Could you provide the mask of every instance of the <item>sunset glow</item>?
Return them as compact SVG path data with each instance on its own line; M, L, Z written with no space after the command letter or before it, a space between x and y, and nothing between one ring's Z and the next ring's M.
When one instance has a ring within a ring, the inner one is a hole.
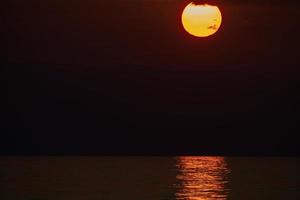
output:
M190 34L197 37L206 37L211 35L217 32L221 25L222 20L222 16L220 11L218 7L206 4L197 5L192 2L188 5L187 5L183 11L182 16L182 23L185 30Z

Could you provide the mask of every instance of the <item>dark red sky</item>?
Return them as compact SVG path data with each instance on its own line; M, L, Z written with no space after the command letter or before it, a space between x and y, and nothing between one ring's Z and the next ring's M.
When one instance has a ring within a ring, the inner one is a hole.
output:
M192 37L183 30L180 20L181 11L190 2L183 0L117 0L113 1L91 0L64 1L60 0L30 0L26 1L8 0L1 5L1 19L3 70L4 101L2 111L4 136L0 144L2 153L89 153L93 152L102 154L119 153L155 153L266 154L271 155L278 154L300 155L299 145L292 132L299 132L298 117L300 101L299 88L299 46L300 20L299 4L291 1L285 3L266 1L217 1L224 17L222 27L214 36L204 39Z
M298 48L299 20L300 15L297 9L297 4L288 2L284 4L255 1L214 1L219 5L223 15L223 23L219 32L212 37L203 39L192 37L184 32L180 20L181 11L189 1L183 0L168 0L164 1L154 0L139 1L135 0L98 1L94 0L83 1L79 0L71 1L19 1L13 0L5 3L4 24L1 29L4 30L7 59L11 62L22 62L64 64L101 64L105 63L154 65L163 64L182 66L226 65L264 62L273 64L282 63L297 63Z

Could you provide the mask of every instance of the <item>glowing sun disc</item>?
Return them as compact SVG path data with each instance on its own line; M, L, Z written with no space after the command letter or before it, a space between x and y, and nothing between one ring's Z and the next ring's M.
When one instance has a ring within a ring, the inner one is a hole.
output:
M182 23L185 30L190 34L197 37L206 37L212 35L216 33L220 27L222 22L222 16L220 11L218 7L207 4L203 4L197 5L192 2L192 3L188 4L183 11L182 16Z

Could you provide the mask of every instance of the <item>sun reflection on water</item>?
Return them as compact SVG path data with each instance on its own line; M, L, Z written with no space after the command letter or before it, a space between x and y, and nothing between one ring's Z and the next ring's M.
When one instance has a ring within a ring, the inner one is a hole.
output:
M210 200L215 199L224 200L227 198L227 194L228 190L226 189L227 177L229 170L227 167L225 159L222 157L177 157L177 167L180 173L176 176L179 183L177 186L176 199L179 200Z

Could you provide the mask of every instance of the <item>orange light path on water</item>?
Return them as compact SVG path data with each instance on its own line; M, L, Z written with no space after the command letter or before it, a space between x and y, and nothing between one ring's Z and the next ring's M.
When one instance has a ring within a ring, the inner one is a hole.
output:
M177 167L180 173L177 177L178 182L179 180L178 190L176 194L176 199L179 200L216 200L214 199L225 200L227 197L227 189L226 191L227 176L229 172L224 158L220 157L179 157L177 161Z

